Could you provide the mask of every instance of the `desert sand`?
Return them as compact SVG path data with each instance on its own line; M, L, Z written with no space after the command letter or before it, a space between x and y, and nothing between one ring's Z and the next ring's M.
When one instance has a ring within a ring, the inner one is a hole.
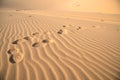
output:
M64 10L62 11L50 9L45 10L25 9L1 8L0 11L0 80L120 80L120 16L119 12L112 11L112 13L96 12L88 12L76 11L72 10L70 11Z

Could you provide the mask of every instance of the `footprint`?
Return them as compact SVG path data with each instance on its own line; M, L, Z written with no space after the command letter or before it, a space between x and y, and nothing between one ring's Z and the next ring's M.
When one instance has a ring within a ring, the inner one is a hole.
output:
M66 27L66 25L63 25L63 27Z
M11 55L10 59L9 59L11 63L20 63L22 61L24 57L23 53L14 53L16 54Z
M19 49L17 48L12 48L8 50L8 54L13 54L19 52Z
M99 26L94 26L94 25L91 27L98 29L101 27Z
M40 42L42 42L42 47L46 47L50 41L48 40L50 39L44 39Z
M36 32L31 35L38 35L39 33L40 32Z
M63 33L63 30L61 29L56 33L61 34Z
M28 16L31 17L33 16Z
M43 41L42 39L42 43L48 43L50 41L48 39L44 39Z
M120 30L118 27L117 29L118 33Z
M33 38L28 36L27 36L25 37L24 38L24 39L29 41L33 41Z
M42 42L42 46L44 47L55 42L54 39L47 38L49 39L44 39L40 42Z
M77 30L81 29L81 27L78 27Z
M61 34L64 32L66 35L68 32L68 30L64 29L63 30L61 29L56 33Z
M52 34L48 31L43 32L44 35L50 35Z
M23 41L21 40L23 39L19 39L14 41L13 40L12 44L17 44Z
M69 24L70 27L73 27L73 25Z
M15 62L13 59L13 55L11 55L9 59L9 60L13 65Z
M41 45L40 42L34 42L36 43L32 44L32 47L39 47Z
M19 11L21 10L17 10L15 11Z
M94 28L97 27L93 25L92 27Z
M101 18L101 22L104 22L103 18L102 20Z
M8 16L12 16L14 15L10 15Z

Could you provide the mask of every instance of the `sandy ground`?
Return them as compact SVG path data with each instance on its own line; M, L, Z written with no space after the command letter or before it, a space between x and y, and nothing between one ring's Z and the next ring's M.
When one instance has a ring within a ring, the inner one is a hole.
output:
M0 43L0 80L120 80L120 15L96 13L69 12L57 12L51 11L23 10L7 10L4 9L0 10Z

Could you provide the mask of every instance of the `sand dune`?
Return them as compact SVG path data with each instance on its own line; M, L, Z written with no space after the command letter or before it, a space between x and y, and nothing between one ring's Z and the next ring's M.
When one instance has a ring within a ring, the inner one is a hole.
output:
M111 15L95 13L94 14L90 13L80 13L66 12L59 14L59 13L44 11L28 11L20 10L22 11L10 10L1 10L0 12L0 16L2 19L0 22L0 80L120 80L120 26L119 21L120 23L119 15ZM76 14L80 14L81 15L76 15ZM103 17L100 16L105 16Z

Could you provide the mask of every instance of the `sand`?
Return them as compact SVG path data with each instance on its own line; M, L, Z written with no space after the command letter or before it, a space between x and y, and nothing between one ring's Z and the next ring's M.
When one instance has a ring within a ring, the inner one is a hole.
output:
M25 10L5 9L1 9L0 12L0 68L0 80L120 80L120 14L110 14L82 12L59 11L39 10Z

